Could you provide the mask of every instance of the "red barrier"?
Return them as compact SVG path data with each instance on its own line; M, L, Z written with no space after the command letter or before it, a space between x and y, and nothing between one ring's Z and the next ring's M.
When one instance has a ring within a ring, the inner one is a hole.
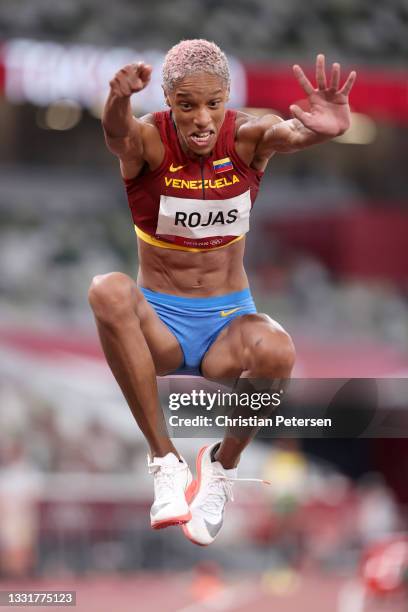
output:
M408 214L400 211L360 209L348 212L331 214L308 215L304 217L284 218L266 224L265 231L272 232L282 242L297 250L309 252L322 261L339 276L351 278L382 279L399 283L406 287L408 279L408 257L406 245L406 238L408 234Z
M357 80L350 97L351 101L351 107L354 112L365 113L376 119L401 123L408 123L408 72L374 68L365 68L357 66L348 66L343 68L343 77L347 75L349 70L354 67L357 71ZM304 94L292 74L292 69L290 65L281 66L273 65L260 65L246 64L247 90L247 106L266 108L273 108L287 116L289 105L300 99L304 98ZM314 84L313 70L309 69L305 71L310 79Z
M408 72L381 68L367 68L356 66L343 67L343 78L347 75L351 68L356 69L358 77L351 95L351 107L353 111L367 114L376 119L401 123L408 123ZM290 104L305 97L303 92L293 76L291 66L259 65L246 64L247 90L247 105L251 107L273 108L287 116ZM309 78L314 82L313 70L309 68L306 72Z

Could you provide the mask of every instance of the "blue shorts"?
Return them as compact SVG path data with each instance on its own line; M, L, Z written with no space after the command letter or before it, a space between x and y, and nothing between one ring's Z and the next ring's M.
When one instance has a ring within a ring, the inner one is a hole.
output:
M256 308L249 289L224 295L212 297L196 298L183 297L159 293L140 287L147 301L154 309L163 323L167 326L177 339L184 354L184 364L174 373L181 374L192 374L201 375L200 367L203 357L224 327L228 325L233 319L244 314L257 313Z

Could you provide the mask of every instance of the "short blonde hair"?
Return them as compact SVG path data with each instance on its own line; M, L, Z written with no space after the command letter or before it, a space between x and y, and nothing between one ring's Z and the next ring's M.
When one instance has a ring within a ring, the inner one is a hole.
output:
M183 40L171 48L166 54L162 70L163 82L163 87L166 92L173 90L177 82L188 75L199 72L205 72L219 76L224 81L227 88L230 86L230 75L227 57L218 46L213 42L208 41L204 39L192 39L190 40Z

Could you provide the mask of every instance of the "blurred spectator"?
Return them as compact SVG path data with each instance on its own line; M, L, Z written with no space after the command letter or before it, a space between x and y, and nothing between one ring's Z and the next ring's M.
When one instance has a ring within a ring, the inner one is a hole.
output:
M293 55L306 48L325 49L338 56L347 57L354 56L383 62L401 59L408 51L406 29L408 21L408 8L404 0L393 0L385 4L358 0L351 2L332 0L311 0L307 6L299 0L288 0L284 3L272 3L267 0L253 0L249 2L226 0L218 1L174 0L171 7L163 0L157 0L153 5L127 0L121 0L113 5L106 4L101 14L99 0L83 0L73 3L68 0L56 0L51 6L44 0L37 0L34 11L31 0L20 0L17 12L13 0L3 0L0 6L0 33L1 37L22 36L49 37L63 41L75 40L83 43L132 45L136 40L139 47L169 47L179 39L197 37L197 23L202 25L202 36L221 42L228 51L241 54L251 59L268 59L272 57Z
M32 573L35 567L38 532L38 503L41 493L41 478L39 472L26 457L24 442L20 439L10 438L7 444L2 445L1 452L2 466L0 472L0 573L4 576L16 578L26 576Z

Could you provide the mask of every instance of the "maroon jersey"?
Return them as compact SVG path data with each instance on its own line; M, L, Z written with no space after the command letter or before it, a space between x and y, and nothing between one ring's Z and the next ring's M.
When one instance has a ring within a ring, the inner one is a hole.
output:
M161 165L154 171L146 170L136 177L125 181L128 200L137 235L146 242L166 248L197 251L219 248L239 239L249 230L249 215L257 195L263 172L254 170L245 164L236 153L234 140L236 112L228 109L213 151L209 157L191 160L181 147L170 111L154 113L154 120L164 145L165 153Z

